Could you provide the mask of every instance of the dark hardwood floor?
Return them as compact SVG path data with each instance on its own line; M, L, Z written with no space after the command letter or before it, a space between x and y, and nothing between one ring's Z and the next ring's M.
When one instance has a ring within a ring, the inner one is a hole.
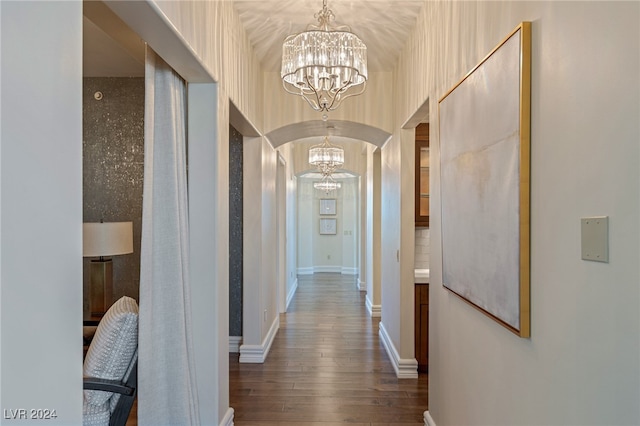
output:
M312 276L299 276L299 288L286 313L280 316L280 328L264 364L240 364L238 354L230 354L230 405L235 411L234 424L240 426L248 425L267 426L311 425L324 426L345 423L357 425L423 425L423 412L427 410L428 390L428 376L421 374L418 379L397 379L390 361L378 336L379 320L370 318L366 310L364 293L357 290L352 276L336 274L316 274Z
M136 426L138 425L137 416L137 397L133 405L127 421L125 426Z

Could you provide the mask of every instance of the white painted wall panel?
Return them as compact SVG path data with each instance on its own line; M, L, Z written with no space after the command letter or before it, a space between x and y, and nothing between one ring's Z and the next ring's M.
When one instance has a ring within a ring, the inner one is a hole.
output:
M198 397L201 402L219 399L219 404L199 403L200 421L204 424L216 424L225 413L229 405L228 394L217 392L222 383L228 383L228 315L219 315L220 311L228 313L228 286L217 285L225 271L219 263L218 250L228 250L228 244L222 243L223 240L215 226L224 220L221 216L217 221L211 219L222 215L221 200L224 196L216 184L221 144L214 143L213 136L217 134L217 121L213 119L217 113L215 100L218 96L216 84L189 84L188 100L189 166L188 172L189 188L190 269L194 356L197 374Z
M0 9L2 48L1 53L1 84L0 235L0 407L3 411L2 424L33 424L68 425L82 423L82 226L82 4L78 2L2 2ZM31 409L55 410L56 418L48 420L33 419ZM4 410L25 410L21 419L7 420Z
M262 219L261 274L262 295L261 304L261 312L267 312L266 322L263 315L262 330L262 341L266 337L269 330L278 315L277 292L277 258L278 249L276 232L277 228L276 182L277 160L277 153L264 138L261 143L262 175L261 193L262 201Z

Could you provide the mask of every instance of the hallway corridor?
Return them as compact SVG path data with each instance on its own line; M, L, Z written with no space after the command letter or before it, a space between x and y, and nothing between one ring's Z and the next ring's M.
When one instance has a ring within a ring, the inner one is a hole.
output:
M390 361L378 336L378 319L369 317L365 304L365 293L357 290L353 276L327 273L299 277L299 286L286 314L280 315L280 326L265 364L238 364L239 354L230 354L230 405L235 411L234 424L240 426L310 425L325 426L346 423L363 426L402 425L423 425L423 413L427 408L427 375L420 375L419 379L397 379Z

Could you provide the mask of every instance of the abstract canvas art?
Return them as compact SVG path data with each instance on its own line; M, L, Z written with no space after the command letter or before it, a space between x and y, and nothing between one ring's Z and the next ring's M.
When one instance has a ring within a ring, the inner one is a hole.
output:
M531 24L523 22L439 101L440 166L442 234L443 280L444 286L521 337L530 337L529 293L529 224Z

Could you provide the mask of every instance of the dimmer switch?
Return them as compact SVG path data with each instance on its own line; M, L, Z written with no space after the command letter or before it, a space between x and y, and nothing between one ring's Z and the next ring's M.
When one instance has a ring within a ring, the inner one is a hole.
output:
M581 218L581 245L582 259L592 261L609 262L608 245L608 216L595 217Z

